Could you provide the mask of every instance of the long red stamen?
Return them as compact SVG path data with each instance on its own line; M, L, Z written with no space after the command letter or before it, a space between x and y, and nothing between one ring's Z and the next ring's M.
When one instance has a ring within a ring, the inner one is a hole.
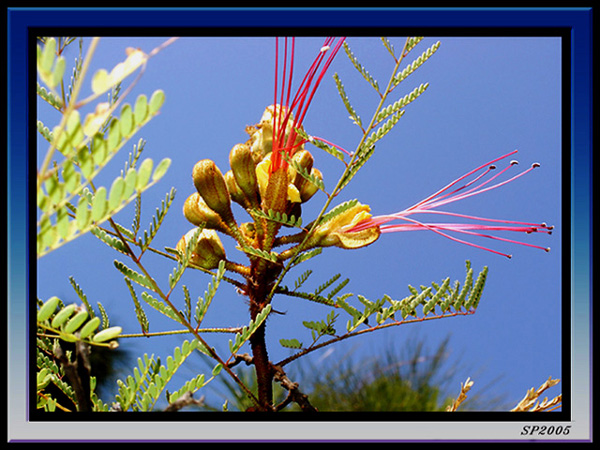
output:
M279 61L278 57L279 51L278 38L276 42L276 56L275 61L276 67L275 84L273 146L273 154L271 158L271 173L281 167L286 168L288 163L282 155L285 151L289 156L293 155L295 148L302 144L296 143L298 133L292 129L286 137L286 130L288 122L293 114L295 116L294 127L299 128L302 124L311 101L324 75L342 44L345 38L341 37L325 61L325 55L330 49L330 45L336 38L328 37L318 55L305 75L290 104L295 41L292 39L289 73L286 78L288 60L287 51L288 47L287 38L285 38L284 63L280 99L277 98L278 86L278 80L277 76ZM319 73L319 67L324 62Z

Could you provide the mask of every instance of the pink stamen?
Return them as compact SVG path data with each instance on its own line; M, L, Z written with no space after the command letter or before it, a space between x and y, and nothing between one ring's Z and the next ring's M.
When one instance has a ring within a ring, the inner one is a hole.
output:
M551 234L552 226L548 226L544 223L539 224L517 221L485 218L476 216L437 210L433 208L467 198L497 188L513 181L539 166L538 162L533 164L530 168L504 181L488 186L492 181L516 164L516 161L511 161L507 167L488 179L465 191L464 190L481 180L495 168L492 164L517 152L516 150L485 164L480 166L455 180L433 194L409 208L394 214L373 217L360 223L345 232L356 232L376 226L380 228L382 233L419 230L429 230L455 241L498 254L509 257L510 255L457 238L442 231L456 232L508 242L549 251L549 248L539 246L514 240L477 232L471 230L492 231L506 231L532 233L534 232ZM424 223L407 217L414 214L435 214L451 216L467 219L506 225L495 225L472 223ZM444 193L461 181L487 166L487 170L472 180L448 193ZM411 223L385 225L393 220L403 220Z
M333 147L341 151L347 155L352 157L352 153L348 151L342 147L323 138L322 137L312 136L312 139L315 139L324 142L324 143Z

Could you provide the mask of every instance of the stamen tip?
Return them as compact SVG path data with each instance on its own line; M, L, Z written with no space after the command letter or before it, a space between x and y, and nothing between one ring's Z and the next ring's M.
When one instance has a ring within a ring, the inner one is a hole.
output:
M324 46L320 49L321 52L325 52L329 50L330 48L330 46L326 45Z
M496 169L496 165L490 165L489 168L489 170L493 170Z
M535 168L540 167L540 163L536 162L532 164L532 168Z
M519 164L517 160L511 160L510 163L510 165L515 165Z
M550 252L550 247L548 247L544 249L546 252Z
M506 255L508 259L512 259L512 254L508 254Z

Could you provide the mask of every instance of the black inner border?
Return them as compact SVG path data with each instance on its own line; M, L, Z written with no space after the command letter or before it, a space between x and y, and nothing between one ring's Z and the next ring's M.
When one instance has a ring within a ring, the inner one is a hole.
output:
M498 411L466 411L451 413L437 412L321 412L316 414L289 412L277 414L251 414L243 412L197 412L183 411L178 414L167 414L160 412L143 412L143 421L213 421L222 422L253 421L300 422L317 420L321 422L333 421L388 422L420 421L435 422L555 422L571 420L571 323L570 240L571 134L572 105L571 90L571 28L563 27L425 27L421 26L413 28L345 27L312 26L299 28L210 27L192 28L125 27L32 27L28 29L28 51L29 55L28 80L28 129L29 175L35 174L36 134L36 72L35 68L36 36L146 36L150 37L171 36L193 37L294 36L402 37L415 35L461 37L560 37L562 41L562 199L562 255L562 383L563 389L562 412L521 413ZM137 413L81 413L65 414L37 411L35 393L36 374L31 368L36 367L34 330L36 321L36 308L32 308L36 298L36 264L29 264L28 289L30 332L28 345L29 353L29 421L136 421L141 419ZM29 262L37 262L35 247L36 226L31 218L36 217L35 183L30 182L29 221Z

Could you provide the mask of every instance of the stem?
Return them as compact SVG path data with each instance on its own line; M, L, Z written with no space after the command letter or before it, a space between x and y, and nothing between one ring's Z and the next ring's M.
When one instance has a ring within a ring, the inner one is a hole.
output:
M269 411L273 411L273 381L274 373L273 368L269 360L265 338L266 326L266 322L265 322L250 336L250 342L257 379L258 391L258 410L264 412ZM268 295L273 277L272 270L257 270L265 266L255 259L252 263L251 271L255 277L248 280L248 286L247 290L250 302L250 310L251 320L255 320L257 316L268 303L269 299Z

